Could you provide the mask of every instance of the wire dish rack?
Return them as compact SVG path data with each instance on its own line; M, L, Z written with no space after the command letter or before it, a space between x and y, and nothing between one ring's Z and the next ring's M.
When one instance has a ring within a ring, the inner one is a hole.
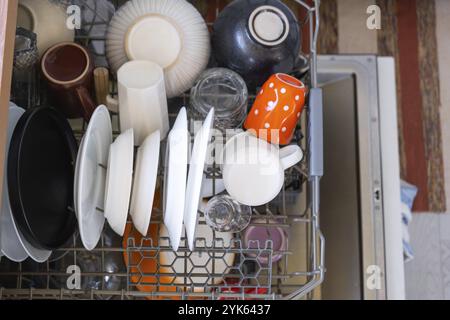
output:
M97 248L90 252L84 249L77 233L69 244L54 252L46 263L40 264L27 260L21 263L13 263L4 258L0 263L0 299L198 299L288 299L313 298L312 292L322 283L324 275L324 239L319 227L319 177L311 173L309 164L310 142L310 108L307 107L294 139L305 151L305 161L287 171L284 187L276 199L263 207L253 208L253 217L251 225L267 227L268 232L273 228L281 228L288 236L287 250L275 251L271 242L261 243L252 248L245 248L240 234L228 235L218 234L211 230L211 237L197 238L194 251L190 252L183 238L179 251L173 253L167 236L162 233L161 185L164 175L164 167L160 166L159 186L155 201L149 235L142 239L128 222L128 237L121 239L106 225ZM317 88L316 47L319 24L319 0L312 1L286 0L287 4L298 14L301 27L309 29L309 52L302 54L307 64L301 79L312 88ZM63 5L79 4L84 12L83 27L77 34L77 41L91 48L98 61L105 61L102 46L103 36L93 32L106 27L114 11L99 14L97 5L107 4L111 1L72 0L68 1L56 1ZM220 10L229 0L197 0L190 2L197 6L211 27ZM172 124L181 106L189 106L189 95L185 94L169 101L169 114ZM207 177L214 183L221 175L220 170L214 166L205 170ZM86 127L86 123L74 121L73 126L76 136L80 141ZM260 263L259 256L271 261L274 255L281 256L278 262L271 264ZM112 114L114 133L118 134L118 114ZM200 228L206 228L201 207L199 208ZM256 88L249 88L250 96L249 107L253 102ZM116 8L125 1L112 1ZM46 102L44 90L40 101ZM111 94L116 91L112 85Z

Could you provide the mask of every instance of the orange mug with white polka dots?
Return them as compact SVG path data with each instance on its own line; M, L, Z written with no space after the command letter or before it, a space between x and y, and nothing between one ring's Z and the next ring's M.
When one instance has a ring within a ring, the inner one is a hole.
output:
M250 112L244 124L244 128L257 135L259 138L264 139L272 143L284 145L289 144L293 137L296 127L305 105L307 89L301 81L287 74L278 73L271 76L265 83L258 94Z

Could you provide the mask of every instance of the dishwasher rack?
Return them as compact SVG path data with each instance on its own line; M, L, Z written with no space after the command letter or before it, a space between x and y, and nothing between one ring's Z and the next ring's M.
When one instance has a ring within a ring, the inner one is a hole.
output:
M305 150L305 160L287 171L285 184L279 196L269 204L253 209L252 225L281 228L289 234L287 251L275 252L272 243L258 244L257 248L245 248L239 234L234 235L231 241L222 239L215 232L213 242L200 238L196 239L195 254L189 251L183 238L179 251L173 253L167 237L137 239L131 236L125 240L117 236L107 225L96 249L90 252L83 248L78 234L74 235L73 240L63 248L55 251L46 263L38 264L28 260L21 263L13 263L4 258L0 263L0 299L115 299L119 300L138 299L268 299L289 299L312 298L312 292L322 283L324 276L324 249L325 241L319 226L319 176L310 166L311 152L317 148L311 139L310 131L318 130L314 126L321 128L321 123L315 125L310 104L302 116L303 137L301 130L297 130L294 140ZM317 87L317 57L316 48L319 25L319 12L320 0L286 0L285 2L302 15L300 20L301 27L309 27L310 52L302 54L308 65L301 78L313 89ZM93 26L108 24L108 20L98 16L94 7L97 2L86 0L50 0L65 4L82 4L82 10L90 10L95 18L90 21L83 21L83 25L92 27L84 32L77 32L77 41L89 47L93 41L104 41L104 37L89 34ZM225 1L221 0L192 0L211 27ZM169 116L172 124L180 107L189 105L189 94L184 94L177 98L169 100ZM160 203L155 203L151 224L160 230L163 215ZM86 122L72 122L76 137L80 141L86 127ZM214 182L221 177L220 169L214 165L204 172ZM282 259L273 264L264 265L255 258L262 255L270 260L273 255L281 255ZM142 264L150 261L157 267L150 275L144 272ZM112 114L114 136L118 135L118 114ZM163 253L172 255L171 263L165 265L160 259ZM192 254L203 255L203 263L195 263ZM249 88L251 105L255 97L256 88ZM215 270L219 263L227 265L224 272ZM163 184L164 170L160 165L159 180ZM125 266L124 257L130 261L137 256L138 260ZM183 272L174 269L177 263L183 263ZM113 4L117 7L125 1L113 0ZM231 255L235 258L231 265L227 258ZM115 93L117 89L111 86L111 94ZM123 242L127 242L127 249L122 248ZM204 214L199 208L200 218ZM162 151L165 147L165 140L162 145Z

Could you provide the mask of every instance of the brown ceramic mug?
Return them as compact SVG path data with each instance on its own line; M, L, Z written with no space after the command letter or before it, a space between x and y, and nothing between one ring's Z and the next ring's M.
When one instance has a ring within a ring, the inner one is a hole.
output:
M42 58L41 65L42 72L47 82L48 88L50 93L49 97L51 103L65 114L67 118L78 118L82 117L88 121L96 107L94 100L91 94L93 91L93 72L94 66L93 61L88 51L83 46L70 42L65 42L55 45L48 49Z

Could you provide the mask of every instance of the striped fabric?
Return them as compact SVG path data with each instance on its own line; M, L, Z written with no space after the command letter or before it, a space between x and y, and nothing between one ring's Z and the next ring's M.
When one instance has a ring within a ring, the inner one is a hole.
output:
M321 27L318 42L318 53L323 54L376 54L395 57L397 69L398 106L402 179L417 186L419 190L413 210L417 212L445 212L447 200L445 184L450 192L450 168L446 171L443 163L450 163L450 147L446 148L441 141L450 141L450 97L450 0L321 0ZM231 0L192 0L209 22L213 22L219 11L228 4ZM381 8L381 30L369 30L366 25L368 16L367 7L374 4ZM297 13L301 22L305 17L305 11L292 0L282 0ZM309 44L308 39L309 31L306 25L303 29L303 50L307 53ZM313 0L303 0L309 3Z

